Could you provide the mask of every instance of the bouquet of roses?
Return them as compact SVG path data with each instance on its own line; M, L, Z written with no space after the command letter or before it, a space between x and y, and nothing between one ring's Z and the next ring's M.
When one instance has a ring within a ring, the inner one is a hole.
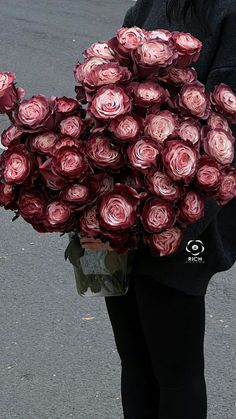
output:
M123 253L145 244L162 257L177 252L187 226L204 217L205 202L209 198L213 199L220 205L225 205L236 196L236 170L233 166L235 141L229 124L236 124L236 94L225 84L216 85L214 92L206 93L204 85L198 81L196 71L190 65L198 59L202 45L200 41L189 34L163 30L147 31L134 27L118 29L115 37L105 42L98 42L90 46L84 53L85 62L77 64L74 70L76 82L76 98L35 96L29 99L23 99L24 90L16 88L14 73L0 73L0 112L8 114L12 125L2 133L2 143L8 149L0 156L0 205L15 212L15 217L21 216L39 232L76 232L80 235L97 237L109 243L116 252Z

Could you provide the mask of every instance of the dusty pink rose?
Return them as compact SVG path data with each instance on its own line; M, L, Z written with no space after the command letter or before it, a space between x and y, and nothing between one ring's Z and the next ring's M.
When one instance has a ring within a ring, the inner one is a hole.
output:
M158 149L156 142L147 138L142 138L133 143L128 147L127 152L128 157L130 165L139 170L145 170L151 167L156 165L160 155L160 151Z
M218 162L223 165L232 164L234 157L234 146L235 140L230 133L221 129L215 129L209 131L205 137L203 142L204 150L209 156L213 158Z
M80 234L84 234L86 236L90 236L94 237L98 235L100 233L100 229L98 217L97 209L96 207L92 207L92 208L85 210L79 220L79 228Z
M0 207L2 206L6 209L7 209L9 205L13 203L15 201L16 195L15 186L12 184L4 183L0 183Z
M60 190L66 187L71 180L62 177L57 174L52 172L52 159L50 158L43 162L41 157L37 157L38 166L41 177L42 184L47 185L45 186L51 190L56 190L54 191Z
M167 142L162 155L163 162L166 169L167 174L174 180L181 180L185 183L189 183L192 179L196 171L197 161L197 151L193 145L182 140L171 140Z
M178 105L183 115L193 115L201 119L208 119L211 110L210 106L210 102L206 93L205 92L205 86L198 82L189 84L185 84L178 95L177 101L177 105Z
M186 141L190 141L194 145L198 144L201 138L201 126L198 121L192 118L186 118L180 125L178 131L178 136L182 139Z
M159 85L157 83L149 82L144 82L140 83L133 83L132 88L134 95L135 104L146 107L148 107L152 105L160 105L165 102L166 102L169 96L169 95L168 91L164 89Z
M89 200L90 196L90 189L87 183L74 183L69 185L62 191L61 197L64 201L68 202L77 206L81 206L81 204L84 204Z
M146 32L146 36L149 40L158 38L164 41L169 41L172 37L172 33L170 31L163 29L155 29L157 30L147 31Z
M171 255L177 251L181 243L183 236L183 231L178 228L179 227L173 226L159 233L156 233L149 235L146 241L155 253L159 253L161 257L163 256L167 256Z
M82 119L78 116L70 116L60 122L60 130L63 135L67 135L75 138L79 138L79 136L83 133L84 127L84 123Z
M44 219L45 215L46 202L43 196L35 190L32 190L22 189L19 198L19 210L20 214L26 221L30 223L32 222L36 223L41 221Z
M62 231L66 230L67 227L71 217L71 210L69 204L66 203L59 200L54 200L47 205L46 210L45 218L46 222L49 226L54 228L55 231Z
M73 179L81 179L86 173L88 168L88 164L86 159L83 153L80 149L72 147L61 147L57 152L52 159L52 169L53 173L57 174L60 176Z
M222 129L231 133L232 132L230 128L229 124L226 118L225 118L220 114L212 111L207 121L208 127L209 125L211 129Z
M87 58L97 57L100 58L107 60L114 60L115 54L115 53L112 49L108 44L108 42L99 41L99 42L94 43L88 48L84 51L83 55Z
M83 63L82 64L80 63L77 64L74 69L74 73L75 79L77 83L83 83L85 78L95 67L99 65L108 63L110 61L103 59L104 58L94 56L94 57L89 58Z
M57 98L56 99L55 107L56 111L64 114L68 114L75 111L79 106L77 100L76 100L72 98L68 98L64 96L65 97L61 97Z
M21 184L26 181L31 173L32 167L32 159L29 152L25 149L23 145L18 145L8 150L3 153L4 174L4 178L7 183Z
M218 163L207 156L203 156L199 159L198 166L198 167L195 178L196 183L199 188L204 191L214 191L218 189L220 185L222 178L220 167Z
M119 117L114 119L110 122L108 129L114 136L117 139L121 142L129 142L135 140L142 132L143 127L143 123L141 118L135 115L123 115Z
M157 198L148 198L145 203L142 211L141 218L142 223L145 230L150 233L157 233L168 228L173 226L176 217L174 208L170 202L163 199Z
M234 121L236 118L236 93L227 85L223 83L221 83L215 87L215 89L211 97L212 102L218 112L223 113L225 116L232 117Z
M156 195L163 198L167 200L173 201L177 200L181 198L184 192L183 187L177 183L172 180L171 178L161 171L157 169L153 168L148 173L146 177L146 183L149 191L154 195Z
M102 197L99 204L99 208L100 226L110 231L122 231L127 230L133 227L137 224L138 218L137 210L140 202L140 195L132 188L125 185L120 184L116 184L113 190Z
M190 223L194 223L200 219L204 217L205 201L204 199L197 191L193 190L189 190L180 204L180 212L178 218L178 220L182 223L186 224Z
M109 86L100 88L90 104L89 109L90 113L94 116L99 119L112 119L128 112L131 110L131 101L122 88L115 86L111 85Z
M32 132L41 130L45 129L45 130L53 128L53 114L55 106L55 100L52 98L47 98L41 95L38 95L26 100L22 101L19 106L18 110L14 116L16 124L23 127L24 131Z
M222 173L223 176L221 182L219 190L217 191L217 195L215 198L220 205L224 205L231 201L231 200L236 198L236 169L234 168L226 168Z
M1 141L4 147L5 147L9 148L18 144L19 144L20 140L23 135L23 130L15 124L13 124L4 131L3 132L1 137Z
M12 111L19 102L20 100L24 95L24 90L20 88L15 88L15 83L16 77L14 73L6 72L0 72L0 113L4 114L5 113Z
M119 83L124 82L130 80L131 76L130 71L126 68L121 66L117 63L108 63L97 66L93 69L85 76L84 81L85 86L91 89L100 87L106 85Z
M81 148L82 144L80 140L76 138L69 136L65 135L61 135L58 139L54 146L53 151L53 155L56 154L57 151L63 147L70 147Z
M159 77L161 81L164 81L169 84L176 86L182 86L187 83L189 84L195 82L197 79L197 73L195 69L193 68L186 68L176 67L172 66L167 69L164 74Z
M124 51L128 52L137 49L139 45L143 44L142 43L145 39L145 31L137 27L133 27L129 28L122 28L117 31L116 36L119 44L119 48L120 48Z
M176 130L178 126L178 116L166 110L167 111L159 111L156 115L152 114L148 115L145 121L145 131L146 135L148 135L156 141L162 145L166 139L175 135L176 134Z
M111 141L106 137L102 135L95 135L91 137L86 141L86 154L92 161L94 165L100 168L104 168L119 169L123 164L123 157L118 147L111 143Z
M145 68L151 67L151 69L155 68L166 67L171 64L177 59L178 55L171 41L167 42L160 39L153 39L144 42L140 45L134 53L134 58L138 66Z
M202 42L198 39L189 33L175 32L172 35L172 39L174 40L176 49L177 49L179 54L178 63L181 66L187 66L191 64L192 62L196 62L198 60L202 46Z
M32 151L42 154L52 155L56 143L58 139L58 135L54 132L50 131L38 135L34 137L30 140L30 146Z

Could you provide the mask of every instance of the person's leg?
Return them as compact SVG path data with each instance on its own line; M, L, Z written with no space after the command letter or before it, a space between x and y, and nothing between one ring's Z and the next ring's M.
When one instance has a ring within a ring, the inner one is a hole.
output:
M132 281L127 294L123 296L109 297L105 297L105 301L113 330L117 348L121 361L121 391L124 419L158 419L159 399L159 389L158 384L154 376L140 321L136 303L136 298Z
M135 283L138 308L155 375L159 383L160 393L159 419L207 419L207 397L204 373L204 345L205 323L205 296L191 296L183 292L162 284L148 277L137 277Z

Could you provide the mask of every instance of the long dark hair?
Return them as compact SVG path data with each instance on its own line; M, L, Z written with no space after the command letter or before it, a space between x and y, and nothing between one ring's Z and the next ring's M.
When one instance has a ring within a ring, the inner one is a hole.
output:
M170 23L177 20L177 21L181 20L184 22L186 22L188 15L195 15L199 21L206 30L210 30L208 23L208 14L212 5L213 5L214 0L166 0L166 12L169 22Z

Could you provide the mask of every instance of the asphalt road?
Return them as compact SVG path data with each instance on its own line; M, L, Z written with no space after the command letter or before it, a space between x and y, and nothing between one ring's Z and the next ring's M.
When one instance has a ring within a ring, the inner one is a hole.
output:
M0 210L0 281L1 285L0 302L0 419L122 419L120 393L120 364L103 298L80 298L77 294L71 267L63 259L64 248L67 244L67 237L61 238L56 234L39 235L22 221L11 222L12 214ZM63 95L73 95L74 83L72 69L81 51L96 39L105 39L112 36L112 29L121 25L124 12L133 3L123 0L39 0L8 0L1 3L0 30L1 70L13 71L17 73L19 84L25 88L28 96L39 93ZM234 419L236 415L235 390L235 351L236 335L235 312L236 295L235 286L236 271L234 267L228 272L215 276L210 283L207 295L207 323L205 343L206 367L206 376L208 388L209 419Z

